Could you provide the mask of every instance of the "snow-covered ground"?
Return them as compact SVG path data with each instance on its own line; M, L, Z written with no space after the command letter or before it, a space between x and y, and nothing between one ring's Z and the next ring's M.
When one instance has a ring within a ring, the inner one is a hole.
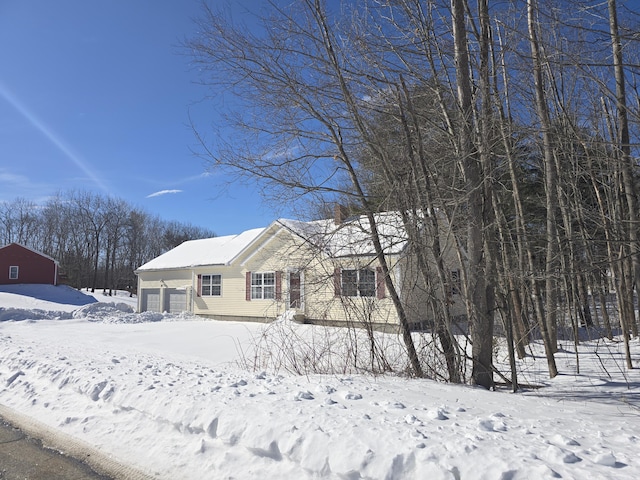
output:
M350 374L296 376L286 372L243 368L260 350L257 346L274 325L208 321L191 317L132 313L136 300L124 295L111 297L72 290L67 287L0 287L0 403L94 447L159 479L454 479L640 479L640 370L625 370L620 342L590 342L580 347L598 354L581 354L579 375L570 343L556 356L562 375L548 381L543 356L530 357L520 363L521 381L545 387L516 394L393 377L378 377ZM290 324L289 331L306 337L320 327ZM632 343L634 365L640 365L640 345L636 338ZM342 335L339 329L331 329L331 335Z

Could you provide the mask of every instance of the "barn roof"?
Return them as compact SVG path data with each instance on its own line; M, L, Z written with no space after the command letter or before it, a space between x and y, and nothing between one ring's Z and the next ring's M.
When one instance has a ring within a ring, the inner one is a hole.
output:
M12 246L17 246L32 252L42 257L52 261L56 263L59 263L55 259L43 253L32 248L26 246L22 244L15 242L13 242L8 244L1 247L0 248L0 254L2 250Z

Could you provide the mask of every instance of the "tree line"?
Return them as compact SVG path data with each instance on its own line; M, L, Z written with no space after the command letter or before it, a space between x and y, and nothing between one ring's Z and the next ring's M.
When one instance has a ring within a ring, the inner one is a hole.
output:
M163 220L129 204L121 199L84 191L60 192L41 205L20 197L10 202L0 203L0 246L16 242L45 254L59 262L60 281L76 288L104 289L110 294L117 289L135 291L137 282L134 270L148 261L187 240L215 236L214 232L204 228L174 221Z
M261 181L265 192L279 202L304 199L319 205L339 202L368 217L379 264L388 273L381 232L375 229L375 212L394 209L402 213L412 252L416 255L420 279L431 299L421 306L425 317L435 318L429 353L416 349L398 289L388 274L386 285L395 304L412 374L422 376L431 371L451 382L470 381L491 388L495 374L517 388L516 357L525 357L530 340L542 339L551 378L558 373L554 356L562 339L579 343L581 329L595 327L609 338L621 332L626 348L626 367L633 368L627 342L638 334L635 304L640 283L640 248L638 209L638 128L640 121L637 87L640 73L638 14L630 1L522 0L503 2L458 0L298 1L294 10L275 0L253 13L255 25L236 24L228 14L204 7L198 36L188 43L205 84L212 86L212 95L232 95L227 120L235 129L234 137L209 137L210 133L194 127L209 161L217 167ZM453 242L462 266L461 291L467 308L468 335L461 338L445 296L453 279L442 259L442 249ZM497 332L507 337L511 372L500 372L494 366L493 351Z

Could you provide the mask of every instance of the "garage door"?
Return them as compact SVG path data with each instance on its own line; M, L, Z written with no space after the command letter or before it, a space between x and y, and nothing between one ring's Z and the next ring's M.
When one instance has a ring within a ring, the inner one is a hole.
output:
M165 310L170 313L178 313L182 312L187 311L187 299L186 290L167 289L165 292L165 302L166 306Z
M142 303L141 310L144 311L161 312L160 303L160 293L159 289L150 289L142 291Z

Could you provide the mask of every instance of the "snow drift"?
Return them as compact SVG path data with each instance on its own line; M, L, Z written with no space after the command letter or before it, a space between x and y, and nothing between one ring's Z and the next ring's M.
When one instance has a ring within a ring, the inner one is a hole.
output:
M440 479L551 478L640 479L637 455L640 448L640 383L637 370L624 371L619 342L585 343L578 376L569 344L556 356L563 375L547 381L544 358L532 355L519 364L522 378L543 387L515 394L394 377L375 377L352 374L297 376L278 371L241 368L256 351L256 339L262 338L269 325L209 321L183 316L134 314L131 298L92 295L95 301L80 305L0 290L0 403L92 445L102 451L159 479L283 479L400 479L417 478ZM319 327L289 324L302 337ZM634 362L640 361L638 340L633 341Z

